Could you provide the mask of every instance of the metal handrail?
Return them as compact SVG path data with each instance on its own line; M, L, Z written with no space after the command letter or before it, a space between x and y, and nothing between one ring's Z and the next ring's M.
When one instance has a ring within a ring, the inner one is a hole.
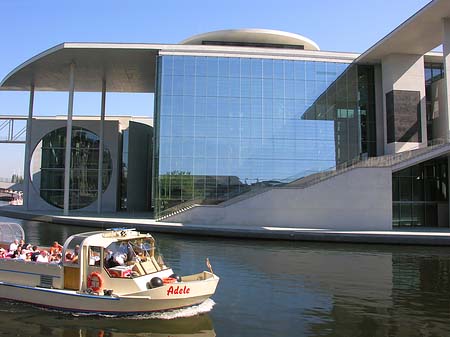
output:
M329 178L343 173L356 168L390 167L404 161L409 160L431 151L439 147L450 143L450 139L446 139L438 138L427 143L430 144L426 147L389 155L377 157L372 157L364 159L357 158L343 163L325 171L298 179L282 185L277 186L279 187L286 186L296 187L297 188L310 186Z
M158 221L162 220L171 216L183 210L194 207L195 205L200 204L204 200L202 199L192 199L194 200L189 200L171 207L164 210L159 213L155 220Z

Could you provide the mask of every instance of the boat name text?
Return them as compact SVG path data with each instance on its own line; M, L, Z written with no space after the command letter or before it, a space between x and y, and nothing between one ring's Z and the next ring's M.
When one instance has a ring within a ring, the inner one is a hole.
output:
M190 290L191 289L186 286L182 287L178 286L177 287L171 286L170 287L167 291L167 296L175 294L189 294Z

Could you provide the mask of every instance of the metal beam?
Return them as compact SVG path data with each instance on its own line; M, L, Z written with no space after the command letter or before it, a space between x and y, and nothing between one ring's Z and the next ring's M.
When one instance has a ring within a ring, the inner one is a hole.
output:
M75 74L74 76L75 69L75 65L73 62L70 64L69 85L69 90L68 109L66 131L65 159L64 174L64 215L68 215L69 213L70 184L71 153L72 130L73 108L74 89L75 83Z
M102 208L102 193L103 187L102 183L103 173L103 162L104 140L104 126L105 118L106 96L106 79L102 79L102 87L101 108L100 131L99 137L100 137L99 147L98 166L98 185L97 196L98 194L97 203L97 213L101 214Z
M34 106L34 84L31 84L30 91L28 116L26 126L26 135L25 148L24 173L24 188L23 205L26 210L28 210L29 190L29 186L31 183L30 167L31 157L30 159L31 153L31 135L32 121Z

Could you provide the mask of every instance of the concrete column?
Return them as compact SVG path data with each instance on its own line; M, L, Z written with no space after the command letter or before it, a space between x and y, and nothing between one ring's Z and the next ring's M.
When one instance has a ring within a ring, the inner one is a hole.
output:
M443 107L439 110L444 116L446 121L447 131L447 137L450 137L450 120L449 116L450 106L450 18L446 18L442 20L443 26L443 55L444 73L445 75L443 79L444 83L443 84Z
M385 154L391 154L427 146L426 109L426 100L424 70L424 59L423 55L408 54L390 54L382 59L382 82L383 104L383 116L387 119L385 137ZM414 123L420 123L420 141L401 140L404 138L411 139L415 137L408 138L411 133L415 134L412 127ZM393 109L395 118L395 121L388 121L393 116L387 116L388 107L387 94L391 94L390 98L394 97L395 104ZM392 134L392 128L395 128L395 141L389 139ZM420 116L412 115L417 113L417 106L420 106ZM417 102L414 97L418 97Z
M70 65L69 88L68 111L66 129L67 127L66 134L65 161L64 178L64 215L69 215L70 181L71 155L72 131L73 105L74 90L75 80L74 75L75 69L75 65L73 62Z
M97 202L97 213L101 214L102 206L102 193L103 185L102 187L103 167L103 162L104 140L104 128L105 116L106 94L106 80L103 78L102 85L101 111L100 128L100 132L99 136L100 138L99 147L99 151L98 162L99 160L98 169L98 188L97 193L98 197Z
M29 197L29 187L31 183L30 169L31 155L31 140L32 122L34 106L34 93L35 89L34 84L31 84L30 91L29 104L28 119L27 117L26 132L25 154L24 167L24 186L23 205L26 210L30 209L28 203Z

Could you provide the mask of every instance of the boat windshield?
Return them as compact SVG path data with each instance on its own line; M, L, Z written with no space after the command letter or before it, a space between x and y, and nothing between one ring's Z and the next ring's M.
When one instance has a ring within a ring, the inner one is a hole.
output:
M146 261L154 257L157 258L158 263L161 267L164 264L161 257L155 257L155 244L154 239L150 237L151 238L140 238L127 240L123 240L111 243L105 250L105 262L107 268L117 265L124 265L129 263L132 261Z
M78 265L79 261L80 246L86 237L81 235L74 235L66 241L63 251L64 260L64 264L67 265Z
M12 242L16 239L18 240L25 239L24 231L20 225L16 223L0 223L0 242L4 243L8 243L8 244Z

